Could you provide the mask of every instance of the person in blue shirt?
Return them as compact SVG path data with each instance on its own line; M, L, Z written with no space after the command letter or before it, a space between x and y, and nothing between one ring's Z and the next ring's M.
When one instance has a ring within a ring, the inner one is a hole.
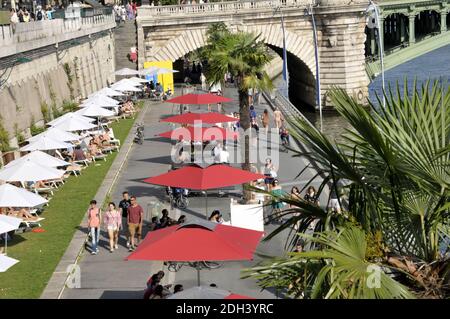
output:
M256 112L253 105L251 105L250 108L250 119L252 120L257 118Z

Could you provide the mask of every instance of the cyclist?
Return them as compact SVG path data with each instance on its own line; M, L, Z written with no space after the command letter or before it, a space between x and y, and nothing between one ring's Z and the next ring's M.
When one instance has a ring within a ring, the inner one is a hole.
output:
M290 145L290 136L288 131L285 126L282 126L279 131L280 137L283 145L288 146Z

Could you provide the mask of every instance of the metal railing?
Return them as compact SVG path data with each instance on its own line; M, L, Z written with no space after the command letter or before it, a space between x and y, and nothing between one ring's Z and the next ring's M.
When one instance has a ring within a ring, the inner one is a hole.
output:
M279 7L300 7L305 8L310 4L311 0L247 0L243 1L236 1L216 2L200 4L180 5L158 6L142 6L138 8L138 18L144 16L148 16L152 17L157 16L165 16L193 14L199 13L204 14L215 12L239 12L245 10L266 9L268 8L273 9Z

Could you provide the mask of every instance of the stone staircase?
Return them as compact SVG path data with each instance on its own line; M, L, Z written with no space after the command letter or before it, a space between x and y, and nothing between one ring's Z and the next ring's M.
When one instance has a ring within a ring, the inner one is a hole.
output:
M128 20L119 24L117 28L115 28L115 64L116 70L123 68L137 69L137 64L129 60L128 56L131 47L137 47L137 38L136 25L134 20ZM118 80L118 78L115 79Z

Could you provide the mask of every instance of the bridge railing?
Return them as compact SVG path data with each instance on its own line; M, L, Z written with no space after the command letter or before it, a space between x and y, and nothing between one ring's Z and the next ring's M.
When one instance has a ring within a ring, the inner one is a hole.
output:
M138 16L165 16L182 15L199 13L204 14L215 12L236 12L242 10L249 10L273 8L274 9L278 7L305 7L310 4L311 0L246 0L244 1L233 1L219 2L200 4L180 5L158 6L142 6L138 8Z
M115 23L114 14L109 15L103 15L91 17L70 19L60 19L37 21L23 23L19 23L14 26L10 25L0 26L0 46L3 50L0 50L0 57L6 56L24 51L33 49L47 45L90 34L115 27Z

